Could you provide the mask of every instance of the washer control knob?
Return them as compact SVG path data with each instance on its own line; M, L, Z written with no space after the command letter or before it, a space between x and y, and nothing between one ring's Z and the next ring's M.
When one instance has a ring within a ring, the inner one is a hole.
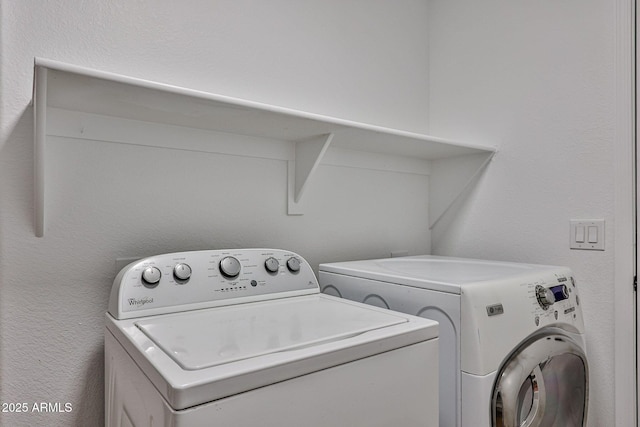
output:
M540 306L545 310L546 310L552 305L556 302L555 294L549 289L542 286L538 285L535 290L537 300Z
M227 256L222 259L219 264L219 269L223 276L227 278L234 278L238 276L240 272L241 268L240 262L235 257L231 256Z
M277 259L273 257L270 257L265 260L265 269L270 273L277 273L279 269L279 263Z
M179 263L175 265L173 272L174 278L178 280L185 281L189 279L191 277L192 271L191 267L188 264L184 263Z
M300 268L300 261L297 257L292 257L287 260L287 268L288 268L290 272L295 273L299 272Z
M148 287L155 287L159 284L161 277L161 270L154 266L148 266L143 270L141 278L144 285Z

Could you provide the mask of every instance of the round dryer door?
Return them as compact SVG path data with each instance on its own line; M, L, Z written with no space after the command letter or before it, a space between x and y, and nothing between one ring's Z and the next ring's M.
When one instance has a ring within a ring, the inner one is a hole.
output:
M498 374L492 397L492 426L497 427L583 427L586 422L586 416L588 392L588 367L585 353L577 343L558 329L553 329L533 337L520 346L507 360Z

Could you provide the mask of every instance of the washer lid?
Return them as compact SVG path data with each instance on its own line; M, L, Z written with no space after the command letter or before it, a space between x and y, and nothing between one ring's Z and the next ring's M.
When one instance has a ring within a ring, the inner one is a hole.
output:
M389 313L365 309L329 299L311 299L289 298L265 304L245 304L210 310L195 311L137 321L135 325L183 369L191 371L227 364L266 355L283 352L346 339L366 332L407 322L406 318Z
M115 319L108 313L106 327L147 376L173 409L179 410L341 365L433 339L438 337L438 324L434 321L321 294L285 298L134 319Z

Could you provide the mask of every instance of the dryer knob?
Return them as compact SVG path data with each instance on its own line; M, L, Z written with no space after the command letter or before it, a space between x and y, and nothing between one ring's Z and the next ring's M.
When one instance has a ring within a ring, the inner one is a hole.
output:
M149 266L144 269L142 273L142 281L145 286L149 287L153 287L157 286L160 281L161 277L161 272L158 268L153 266Z
M545 311L552 305L556 302L555 294L549 289L539 285L536 288L536 297L539 304Z
M240 262L235 257L231 256L227 256L220 261L219 265L219 269L223 276L227 278L234 278L238 276L240 272L241 268Z

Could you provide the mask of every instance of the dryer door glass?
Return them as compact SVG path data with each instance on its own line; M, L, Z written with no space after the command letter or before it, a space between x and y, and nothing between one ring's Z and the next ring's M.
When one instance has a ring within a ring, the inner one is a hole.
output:
M588 387L588 378L586 358L580 347L569 337L557 334L536 337L528 341L515 351L503 366L498 375L492 398L492 425L496 427L581 427L585 425Z

